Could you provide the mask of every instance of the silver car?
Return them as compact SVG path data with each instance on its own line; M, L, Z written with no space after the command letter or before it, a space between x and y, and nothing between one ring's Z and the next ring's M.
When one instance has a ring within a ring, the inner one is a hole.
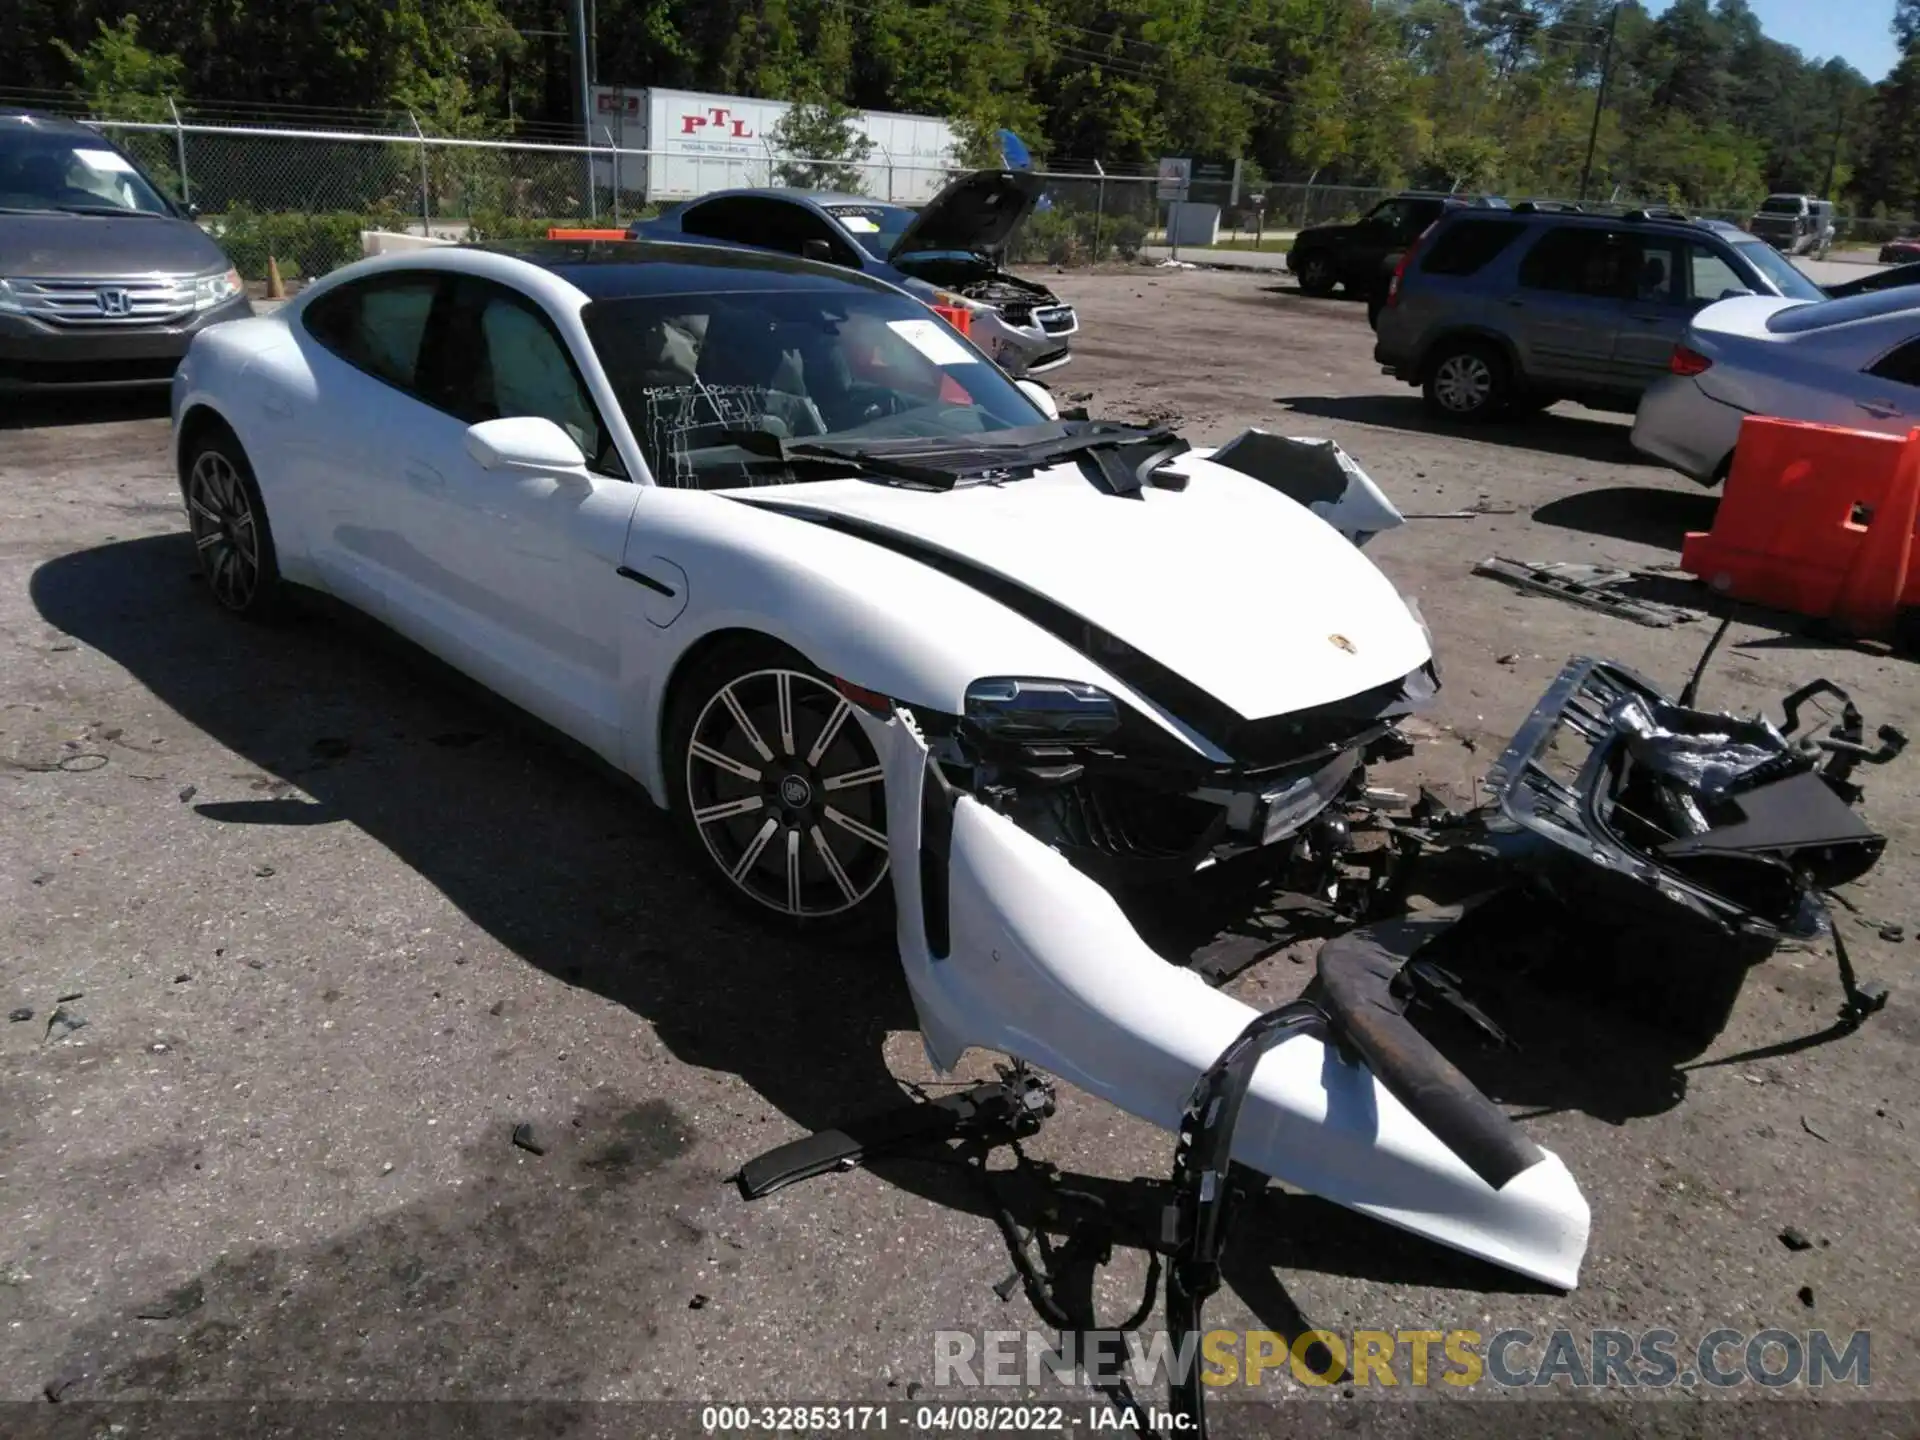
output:
M1668 375L1647 389L1638 408L1631 438L1636 449L1709 486L1725 478L1744 417L1755 414L1905 435L1920 422L1920 291L1904 287L1814 303L1755 296L1726 300L1700 311L1671 355Z

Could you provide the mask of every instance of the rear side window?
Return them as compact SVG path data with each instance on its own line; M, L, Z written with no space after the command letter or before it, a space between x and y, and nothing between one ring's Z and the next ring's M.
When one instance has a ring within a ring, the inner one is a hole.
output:
M1467 276L1476 273L1507 248L1527 228L1522 221L1484 219L1465 219L1448 226L1437 235L1423 258L1420 268L1423 273L1452 276Z
M1868 373L1876 377L1909 386L1920 387L1920 338L1901 345L1882 357L1869 368Z
M381 275L342 286L306 305L301 317L303 326L319 343L352 366L405 391L415 389L420 348L440 285L440 276L424 272Z
M1549 231L1533 247L1521 262L1519 284L1528 288L1608 298L1623 298L1632 293L1635 285L1634 263L1638 258L1637 249L1631 251L1614 232L1594 228L1564 227Z
M763 245L766 226L765 206L748 197L724 197L706 203L693 206L683 212L680 223L683 231L707 237Z

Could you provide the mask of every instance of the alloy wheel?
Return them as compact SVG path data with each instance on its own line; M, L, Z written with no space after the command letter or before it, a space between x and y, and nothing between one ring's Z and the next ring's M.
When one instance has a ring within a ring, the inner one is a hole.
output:
M1472 353L1462 353L1447 357L1436 369L1434 379L1435 396L1444 409L1457 414L1470 414L1487 407L1494 389L1494 378L1491 367L1483 357Z
M188 504L190 527L204 574L216 600L228 610L244 611L253 603L260 582L260 546L259 523L245 483L231 461L218 450L206 450L197 455L188 478Z
M849 703L828 681L804 670L768 667L734 677L710 696L694 721L684 761L686 798L691 819L711 859L735 888L761 905L797 920L842 915L868 898L886 876L889 862L882 768Z

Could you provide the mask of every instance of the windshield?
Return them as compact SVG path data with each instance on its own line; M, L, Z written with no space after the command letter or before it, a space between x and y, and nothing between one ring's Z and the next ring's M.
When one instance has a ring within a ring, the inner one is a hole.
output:
M661 296L595 301L583 313L588 333L652 475L663 485L713 489L829 477L832 467L815 465L799 470L742 444L743 432L855 450L864 443L906 439L952 440L1041 423L1046 418L1009 378L924 307L902 295L833 288Z
M883 260L889 256L894 246L918 213L905 207L879 204L863 205L840 205L830 204L823 207L872 255Z
M1783 197L1769 197L1762 204L1760 213L1797 215L1801 212L1802 204L1800 197L1787 196Z
M166 215L173 213L169 205L125 157L102 140L93 142L46 133L21 124L0 129L0 210L37 211L123 212Z
M1780 294L1788 298L1819 301L1827 298L1824 292L1775 249L1763 241L1752 240L1739 245L1738 249L1774 286Z

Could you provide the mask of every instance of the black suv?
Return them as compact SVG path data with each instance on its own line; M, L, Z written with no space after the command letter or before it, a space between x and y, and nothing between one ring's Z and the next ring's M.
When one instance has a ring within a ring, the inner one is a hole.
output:
M1672 352L1695 312L1718 299L1749 293L1817 301L1827 296L1772 246L1724 221L1696 221L1666 210L1602 214L1524 202L1506 213L1460 210L1447 214L1402 257L1378 316L1375 359L1389 375L1422 388L1430 409L1458 420L1490 419L1571 399L1602 409L1633 411L1645 386L1667 373Z
M1505 201L1443 193L1410 191L1385 199L1354 223L1310 227L1299 232L1289 250L1287 264L1306 295L1328 296L1340 285L1351 295L1370 296L1384 289L1391 275L1391 261L1447 211L1472 207L1505 208Z

